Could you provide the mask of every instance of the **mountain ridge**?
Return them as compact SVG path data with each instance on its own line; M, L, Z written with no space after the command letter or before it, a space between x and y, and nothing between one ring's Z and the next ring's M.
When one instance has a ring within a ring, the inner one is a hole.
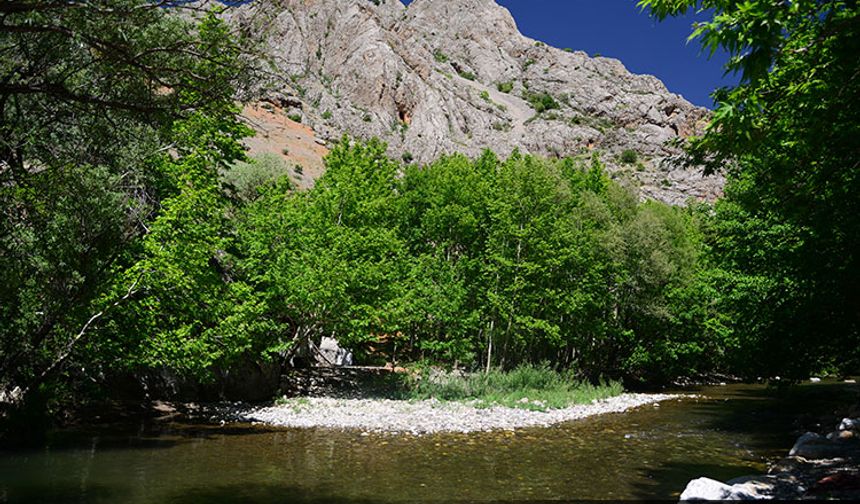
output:
M722 194L722 178L701 176L700 170L684 167L677 141L701 131L710 113L672 93L655 76L631 74L620 61L555 48L521 34L511 13L493 0L415 0L407 7L398 0L260 0L228 11L230 21L259 43L272 75L255 83L247 94L310 126L319 138L329 142L345 134L361 139L379 137L388 143L390 155L424 163L455 151L474 157L487 148L505 157L515 150L550 157L580 156L599 151L610 173L636 189L644 197L681 205L690 198L711 201Z

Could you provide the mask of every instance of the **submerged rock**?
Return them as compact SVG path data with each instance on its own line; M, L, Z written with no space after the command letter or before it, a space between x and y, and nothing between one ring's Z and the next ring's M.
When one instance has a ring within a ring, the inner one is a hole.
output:
M795 456L810 459L816 459L839 458L848 455L853 447L843 442L838 442L815 433L808 432L799 438L789 453L789 456Z

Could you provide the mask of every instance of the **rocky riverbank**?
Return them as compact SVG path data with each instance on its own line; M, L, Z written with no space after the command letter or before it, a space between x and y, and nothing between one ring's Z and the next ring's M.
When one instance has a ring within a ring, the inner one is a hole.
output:
M693 500L744 500L767 499L792 500L845 499L855 500L860 499L860 419L844 418L835 431L824 436L809 432L799 438L787 457L772 465L768 474L736 478L725 483L704 477L690 481L680 498L682 501Z
M634 408L680 398L686 396L665 394L623 394L615 397L560 409L534 410L498 406L480 407L475 404L456 402L443 402L435 400L412 401L377 399L297 398L273 406L250 408L244 411L234 411L231 417L240 420L282 427L354 429L370 432L425 434L441 432L471 432L545 426L601 414L622 412ZM541 404L523 404L538 409Z

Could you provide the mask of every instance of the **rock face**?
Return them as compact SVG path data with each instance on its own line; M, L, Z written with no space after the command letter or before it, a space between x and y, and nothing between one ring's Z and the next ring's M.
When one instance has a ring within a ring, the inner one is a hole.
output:
M391 155L428 163L445 154L460 152L474 157L487 147L504 157L514 150L548 156L577 156L599 151L613 176L639 189L641 196L681 204L689 198L711 200L720 195L723 182L719 177L703 177L698 169L683 169L673 142L701 130L709 113L670 92L656 77L630 74L619 61L551 47L520 34L510 13L492 0L416 0L406 7L398 0L259 0L228 12L229 21L258 40L271 73L248 90L250 96L277 107L312 128L320 139L333 140L345 133L360 138L378 137L388 142Z

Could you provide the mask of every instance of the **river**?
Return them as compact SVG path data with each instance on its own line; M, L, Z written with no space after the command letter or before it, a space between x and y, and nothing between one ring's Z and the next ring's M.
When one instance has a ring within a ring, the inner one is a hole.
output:
M699 397L542 428L472 434L448 434L419 437L322 430L272 429L240 425L223 427L145 422L54 433L41 449L0 452L0 502L81 503L248 503L291 502L305 503L466 502L528 502L594 499L675 499L690 479L705 475L721 480L765 471L769 460L785 455L800 431L812 428L819 416L858 399L858 385L822 383L801 385L784 392L758 385L734 385L688 390Z

